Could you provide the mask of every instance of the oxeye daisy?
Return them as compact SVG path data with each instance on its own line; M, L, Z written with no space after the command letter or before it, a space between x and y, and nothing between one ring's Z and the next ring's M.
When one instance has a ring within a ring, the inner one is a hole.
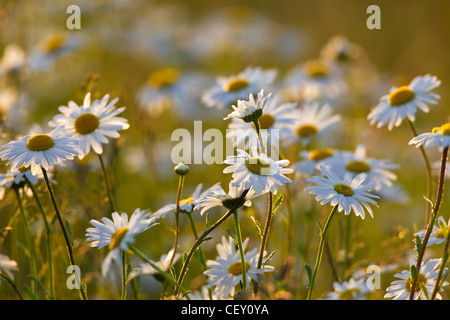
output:
M88 154L91 148L98 154L103 154L103 149L102 144L108 143L108 138L117 138L120 136L118 132L120 130L128 129L129 125L126 119L121 117L116 116L124 111L126 107L118 108L114 107L119 98L109 101L110 96L107 94L100 100L95 100L91 102L91 94L87 92L82 106L78 106L75 102L70 101L67 106L60 106L59 110L62 114L56 115L48 124L53 127L64 126L64 130L67 135L73 136L79 139L82 152L78 157L81 159Z
M192 213L199 201L200 201L210 195L220 184L216 184L211 187L203 192L201 190L204 184L199 184L196 188L191 196L187 198L180 200L179 207L180 212L185 213ZM177 206L176 202L171 204L168 204L158 210L154 212L152 216L158 218L156 219L163 218L168 214L171 213L176 213Z
M286 139L291 142L301 141L304 145L308 145L313 138L319 137L325 133L332 127L338 123L341 119L340 115L332 115L333 110L326 104L322 106L316 102L310 102L312 103L307 103L300 109L294 111L294 115L295 120L293 124L288 126L289 130L289 134Z
M235 187L230 182L229 188L229 192L227 193L219 186L213 190L210 195L199 200L195 207L196 210L200 210L200 214L203 215L207 211L214 207L221 206L227 209L231 209L235 204L240 197L244 190L242 187ZM251 200L256 196L254 191L251 188L246 195L244 199L244 203L243 205L248 207L251 206Z
M343 179L340 178L334 173L323 166L320 166L320 170L324 173L326 177L318 176L314 176L306 180L309 182L317 184L316 186L307 187L305 190L313 194L317 194L316 200L321 202L322 205L328 203L332 206L338 206L338 211L340 212L344 210L345 215L349 215L352 209L356 216L360 216L363 220L365 217L365 208L373 218L373 213L369 204L377 205L376 201L372 199L378 199L379 197L371 194L367 191L373 189L374 185L366 185L364 184L367 175L363 173L353 177L349 174L346 174Z
M297 105L297 103L281 103L281 99L279 95L271 95L271 97L265 102L263 111L257 120L259 128L264 139L264 130L267 130L267 134L274 136L277 129L278 133L281 138L286 135L288 131L287 126L293 124L295 120L293 112L292 112ZM246 122L241 120L240 118L232 117L227 130L227 138L231 139L235 146L239 146L247 139L257 141L258 138L255 129L255 124L252 122Z
M41 170L37 175L33 175L30 168L25 168L24 166L20 166L17 171L13 173L9 170L6 174L0 174L0 200L3 199L6 189L13 187L26 187L26 180L28 180L31 184L35 185L39 179L43 178ZM49 172L48 175L51 176L51 172ZM52 179L49 179L53 182L56 182ZM26 188L25 191L29 191Z
M438 270L441 260L442 259L430 259L429 261L422 265L418 274L416 289L414 296L414 300L422 299L426 299L430 297L433 291L438 274ZM409 270L405 270L397 274L393 277L401 279L392 282L390 286L386 290L387 292L383 298L393 298L393 300L406 300L410 297L411 283L411 275ZM446 281L441 285L440 291L443 291L442 286L449 285ZM437 292L436 299L442 299L441 295ZM422 288L426 288L426 296L424 293Z
M331 148L325 148L323 149L315 149L308 151L301 151L299 155L302 160L295 163L295 167L297 172L302 175L311 176L318 171L321 165L328 166L328 162L333 162L336 157L336 151Z
M327 294L326 299L329 300L363 300L367 299L363 296L370 292L369 288L367 286L365 279L361 279L357 280L351 278L347 281L339 282L333 282L333 287L334 291Z
M432 132L424 133L417 136L410 140L409 145L413 145L417 148L423 145L427 147L435 145L441 150L445 148L450 146L450 121L441 126L433 128Z
M371 125L376 124L378 129L379 128L387 124L388 130L392 130L394 126L400 126L403 120L407 119L413 122L415 119L415 114L418 108L424 112L428 112L429 108L427 104L436 104L440 96L430 91L440 85L441 81L437 79L437 77L427 74L424 76L418 76L413 79L410 84L398 87L393 87L388 94L381 97L380 101L369 114L367 117Z
M17 271L18 269L18 265L16 261L12 260L7 256L2 254L0 254L0 271L4 273L12 280L14 280L14 276L13 271Z
M237 107L232 104L233 112L223 119L226 120L232 118L240 119L247 123L253 122L258 120L262 116L264 107L268 99L269 99L272 94L264 95L264 89L261 89L258 93L256 101L253 94L250 94L248 100L237 100Z
M312 101L320 99L334 99L347 91L347 86L341 75L339 73L336 67L331 61L323 59L308 60L300 66L292 70L288 76L286 87L295 94L302 100Z
M99 221L92 219L89 223L94 226L86 229L86 241L90 242L89 247L98 247L98 250L107 246L110 250L102 266L102 271L105 276L112 261L121 261L120 256L120 252L121 250L125 251L129 249L129 246L135 242L135 237L143 232L156 225L155 221L156 217L150 217L150 215L144 211L142 211L138 208L133 213L129 220L127 213L123 213L120 215L116 212L112 212L112 220L108 218L104 217Z
M450 230L448 223L446 223L443 217L439 215L438 222L438 226L434 225L433 228L432 232L431 232L427 243L427 247L433 245L442 243L446 240L448 233ZM419 236L420 239L423 240L425 236L426 232L426 230L420 230L420 231L414 234L414 236Z
M223 170L223 173L232 173L233 180L231 182L232 185L239 188L249 189L252 187L256 195L260 195L267 192L276 193L276 188L292 182L291 180L282 174L288 174L293 172L293 169L285 168L289 164L289 160L281 160L275 161L267 156L265 153L258 153L255 147L250 149L251 155L243 150L237 148L238 156L230 156L223 162L230 165Z
M3 146L0 156L3 160L8 160L7 165L11 165L11 172L15 173L19 168L23 166L27 168L31 166L31 171L33 175L37 175L43 167L46 171L53 165L61 163L65 160L72 160L82 152L79 147L79 141L77 138L69 137L64 134L64 127L60 126L48 133L43 133L28 135L17 140L10 142Z
M235 294L235 286L239 284L242 280L242 264L239 251L236 248L234 240L229 236L228 240L222 236L222 242L216 245L219 256L214 260L208 260L207 263L208 268L204 273L208 278L208 287L210 288L215 287L213 294L217 296L220 299L226 299ZM264 268L258 269L257 267L259 255L258 249L254 249L244 254L247 281L246 282L247 286L244 290L249 289L251 280L261 282L261 276L266 272L271 272L275 269L271 266L267 265L267 259L263 259ZM243 245L244 251L247 246L250 238L244 240Z
M216 85L208 89L201 98L203 103L209 107L216 107L221 108L230 106L238 100L246 99L251 94L257 94L262 89L271 87L277 74L276 70L264 70L259 67L248 67L239 74L228 77L219 77L217 80Z
M358 144L354 152L343 151L339 152L336 161L332 162L330 166L331 170L337 174L341 179L346 173L350 173L353 177L364 172L367 176L365 183L374 185L374 190L378 191L387 187L392 187L394 181L397 177L391 170L398 168L398 165L394 164L389 160L380 160L368 157L366 147L362 144Z

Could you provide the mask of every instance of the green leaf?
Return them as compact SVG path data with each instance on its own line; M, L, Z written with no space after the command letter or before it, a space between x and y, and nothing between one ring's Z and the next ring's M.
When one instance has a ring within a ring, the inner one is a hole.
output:
M81 283L81 288L80 288L82 292L83 292L86 297L87 297L87 284L84 282ZM80 298L83 299L81 292L80 293Z
M410 268L411 280L411 284L413 284L416 279L418 275L418 271L415 265L411 265Z
M420 237L417 235L416 234L415 243L415 244L417 252L421 252L420 251L422 244Z
M283 195L281 193L277 199L276 199L274 204L273 207L273 213L274 215L276 211L280 206L281 204L283 199Z
M37 283L45 292L48 296L49 294L48 289L46 287L42 282L35 277L31 275L29 275L30 279L31 279Z
M277 252L275 249L271 254L270 252L270 254L266 260L263 265L263 267L267 265L272 258Z
M236 243L237 243L237 239L236 235L235 235L230 231L227 229L226 228L227 233L231 236Z
M305 262L304 266L307 273L308 279L310 284L312 277L312 271L310 266L306 263Z
M254 216L251 216L252 221L254 222L258 230L260 236L264 235L263 234L263 230L262 227L258 221Z
M66 228L68 232L72 248L74 245L73 236L71 228L69 223L66 219L65 224Z
M431 199L430 199L425 195L423 195L423 197L426 201L430 203L432 210L434 210L434 204Z

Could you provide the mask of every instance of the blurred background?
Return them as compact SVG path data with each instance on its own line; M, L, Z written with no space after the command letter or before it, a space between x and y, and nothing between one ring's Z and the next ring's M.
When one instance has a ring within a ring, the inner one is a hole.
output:
M277 84L280 88L289 71L308 60L318 58L329 40L339 35L359 47L361 57L356 76L351 79L346 97L337 111L346 118L335 147L353 151L358 142L365 144L371 157L390 160L398 165L396 185L402 192L382 201L373 218L341 217L335 220L330 232L330 248L335 257L343 252L342 227L352 219L351 260L346 270L355 270L374 264L387 269L381 276L381 288L371 293L371 299L382 299L395 273L407 268L409 260L414 257L413 233L425 227L424 212L425 172L419 151L408 146L411 134L405 123L391 131L370 126L366 118L370 110L392 86L406 85L416 76L431 73L443 82L436 91L442 99L428 114L418 113L416 125L419 132L424 132L449 120L450 46L450 2L445 0L415 1L346 1L342 0L298 1L233 1L225 0L155 1L133 0L38 1L2 0L0 15L0 53L1 61L0 114L3 118L1 145L26 134L37 125L44 128L60 107L72 100L81 105L88 90L97 99L109 94L120 99L117 105L127 107L123 114L132 126L106 147L104 157L111 177L116 207L130 215L136 207L155 211L166 204L175 202L178 178L173 172L171 134L177 127L192 130L194 120L203 120L203 132L209 128L227 129L227 122L222 120L230 111L205 107L200 96L218 77L237 74L249 65L278 70ZM54 170L55 191L73 231L77 259L91 299L115 299L120 297L120 284L101 276L101 263L107 251L89 247L84 236L90 220L110 216L100 168L96 157L92 156ZM284 203L276 215L270 235L268 251L278 250L272 261L277 270L267 281L270 293L287 292L288 299L305 299L307 280L303 267L305 261L313 266L318 238L314 215L328 214L328 207L321 214L307 193L303 192L305 181L297 178L291 186L295 231L290 255L285 252L286 207ZM137 245L156 261L173 246L174 218L169 216L150 232L138 238ZM12 230L2 232L0 251L19 263L16 281L20 288L28 286L26 254L17 243L23 243L23 231L18 218ZM187 83L182 96L176 92L168 98L153 94L143 94L151 74L163 68L175 68ZM226 187L231 176L222 174L224 165L191 165L182 196L188 198L200 182L205 189L220 181ZM32 198L25 200L37 246L42 249L40 278L44 279L47 270L42 220ZM263 223L267 200L263 197L243 213L243 237L251 237L251 248L259 246L256 228L250 221L251 215ZM58 267L57 298L77 299L77 292L65 289L65 248L61 245L56 253ZM13 192L6 192L0 206L0 228L8 226L18 209ZM159 299L161 285L152 277L141 278L139 298ZM324 260L320 273L317 296L322 298L331 288L332 278L329 267ZM81 30L68 30L66 8L73 3L81 8ZM366 8L374 3L381 8L381 30L368 30ZM205 282L199 264L193 261L186 283L195 291ZM188 220L181 217L180 253L194 243ZM227 228L234 229L231 223L214 234L217 240L206 243L203 248L208 259L216 259L215 245ZM0 299L14 299L16 295L8 285L1 284ZM51 213L50 200L43 184L38 185L42 198ZM450 216L446 188L441 213L447 220ZM429 257L440 257L443 247L429 249ZM430 157L434 163L439 160L439 151L430 149ZM197 230L204 228L204 217L196 215ZM218 210L209 216L212 222L222 213ZM55 225L56 238L61 236L59 228ZM285 269L288 265L292 268L286 277ZM295 152L291 162L299 160Z

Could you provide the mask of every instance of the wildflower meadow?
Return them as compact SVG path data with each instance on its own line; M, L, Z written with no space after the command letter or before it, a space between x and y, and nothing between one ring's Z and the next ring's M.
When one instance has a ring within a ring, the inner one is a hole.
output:
M5 0L0 5L0 300L448 300L450 287L448 282L450 223L447 159L450 145L449 56L450 4L445 1L277 1L62 1ZM196 309L183 309L180 314L196 314ZM269 313L265 305L251 311Z

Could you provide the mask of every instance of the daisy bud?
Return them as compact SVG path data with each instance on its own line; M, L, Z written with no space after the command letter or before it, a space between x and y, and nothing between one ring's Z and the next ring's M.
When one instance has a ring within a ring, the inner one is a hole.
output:
M179 164L174 167L174 171L177 175L182 176L187 175L189 172L189 167L185 164L182 162L179 163Z

